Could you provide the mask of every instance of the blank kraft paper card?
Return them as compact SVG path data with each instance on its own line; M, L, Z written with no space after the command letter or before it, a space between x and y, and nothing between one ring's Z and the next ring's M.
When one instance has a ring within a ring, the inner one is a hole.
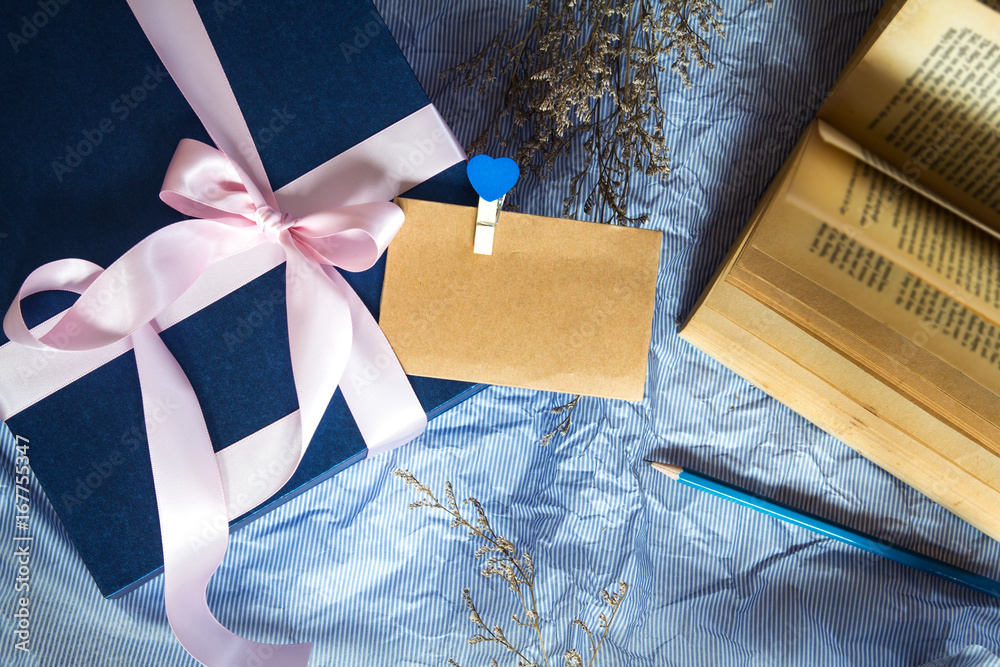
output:
M637 401L643 399L662 234L656 231L505 212L500 213L492 255L473 254L476 208L397 198L407 219L388 251L380 324L408 374Z

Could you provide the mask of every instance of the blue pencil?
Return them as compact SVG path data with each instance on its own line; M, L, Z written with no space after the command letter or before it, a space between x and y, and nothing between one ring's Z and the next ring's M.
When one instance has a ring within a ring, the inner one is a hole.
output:
M936 575L993 597L1000 599L1000 582L993 580L899 546L893 545L851 529L775 502L711 478L688 471L680 467L656 462L649 462L652 467L684 485L695 488L834 539L921 571Z

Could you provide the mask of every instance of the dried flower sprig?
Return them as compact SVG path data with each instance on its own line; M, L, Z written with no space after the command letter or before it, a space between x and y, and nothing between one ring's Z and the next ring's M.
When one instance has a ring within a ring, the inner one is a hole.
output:
M601 591L601 599L613 609L609 618L602 612L598 617L599 624L598 629L602 634L595 644L593 633L581 619L574 619L573 624L581 628L589 640L591 657L588 667L594 663L597 653L609 631L628 589L626 582L620 580L618 592L614 595L606 590ZM578 664L582 667L582 659L577 652L573 651ZM571 667L569 656L567 654L567 667Z
M556 435L560 435L564 436L568 434L572 421L573 414L581 397L577 395L567 403L551 409L552 414L558 414L565 413L564 419L551 431L542 436L539 443L540 446L547 446Z
M470 153L490 152L495 145L541 179L551 172L555 162L579 137L584 151L584 161L571 179L563 207L564 217L582 205L582 214L617 224L643 224L649 216L632 214L627 210L633 169L663 180L669 171L659 79L672 53L670 68L690 87L692 64L710 68L708 34L723 35L720 5L711 0L530 0L522 12L477 54L444 73L458 72L461 86L474 87L486 93L495 81L507 81L487 126L468 148ZM586 177L596 162L597 178L592 184Z
M465 529L470 537L482 540L474 555L476 559L486 558L485 566L480 572L485 578L498 577L505 581L509 590L517 597L521 612L512 614L511 619L516 626L527 629L535 635L544 664L549 667L549 659L542 635L542 625L535 594L535 564L528 552L519 553L512 541L495 532L481 503L473 497L466 498L462 504L471 506L476 517L471 521L464 517L451 483L445 482L444 505L439 501L430 488L420 482L407 470L397 469L392 473L418 492L421 498L408 504L410 509L425 507L442 510L451 517L451 526ZM462 598L469 612L469 618L478 632L468 639L468 644L493 643L516 656L518 667L541 667L540 663L526 656L527 649L513 644L499 624L488 625L482 618L472 598L469 588L462 590ZM628 590L627 584L622 580L617 593L611 594L602 589L601 597L612 609L610 616L601 613L598 618L600 637L596 642L588 626L581 619L574 619L571 625L579 626L588 638L591 657L588 666L592 665ZM565 667L584 667L579 651L571 649L564 653ZM460 667L452 658L446 663L453 667ZM490 667L500 667L495 659L490 659Z

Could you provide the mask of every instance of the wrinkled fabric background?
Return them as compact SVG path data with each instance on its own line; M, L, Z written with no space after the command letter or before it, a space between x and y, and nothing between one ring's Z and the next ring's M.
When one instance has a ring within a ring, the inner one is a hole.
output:
M569 647L584 651L586 639L570 622L579 616L594 628L606 608L598 593L624 579L631 588L596 663L604 667L631 665L1000 665L1000 605L998 601L686 488L649 469L644 458L677 463L987 576L1000 579L1000 546L909 488L676 337L676 320L688 311L881 5L878 0L756 3L723 0L727 38L710 38L714 70L696 69L692 89L668 72L663 81L672 172L664 183L642 181L632 201L633 212L650 212L649 226L664 232L646 397L642 404L582 398L569 433L541 448L539 438L562 419L549 411L570 396L493 387L432 422L424 437L388 455L359 464L234 534L226 560L210 587L210 604L224 625L249 638L272 642L314 641L311 665L442 665L451 656L462 666L517 663L489 644L467 645L473 630L459 593L468 586L486 622L503 624L508 635L536 656L534 638L513 628L514 598L501 582L480 577L475 544L439 512L406 509L416 495L390 473L403 466L440 493L449 479L459 495L481 499L496 529L534 557L545 642L555 666ZM195 665L173 638L165 618L161 577L121 600L102 600L43 495L32 479L32 650L15 654L10 615L14 608L13 541L0 548L0 663L25 665ZM473 54L520 11L522 0L375 0L425 89L464 143L478 134L496 96L455 89L455 80L437 74ZM571 158L544 182L524 178L511 197L522 211L557 216L573 167ZM14 534L13 438L4 432L0 473L0 536Z

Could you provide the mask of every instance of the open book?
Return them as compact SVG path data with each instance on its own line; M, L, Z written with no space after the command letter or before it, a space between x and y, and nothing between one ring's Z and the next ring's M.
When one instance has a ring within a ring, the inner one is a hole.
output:
M889 1L767 192L747 226L679 334L876 463L996 539L1000 539L1000 12L976 0Z

